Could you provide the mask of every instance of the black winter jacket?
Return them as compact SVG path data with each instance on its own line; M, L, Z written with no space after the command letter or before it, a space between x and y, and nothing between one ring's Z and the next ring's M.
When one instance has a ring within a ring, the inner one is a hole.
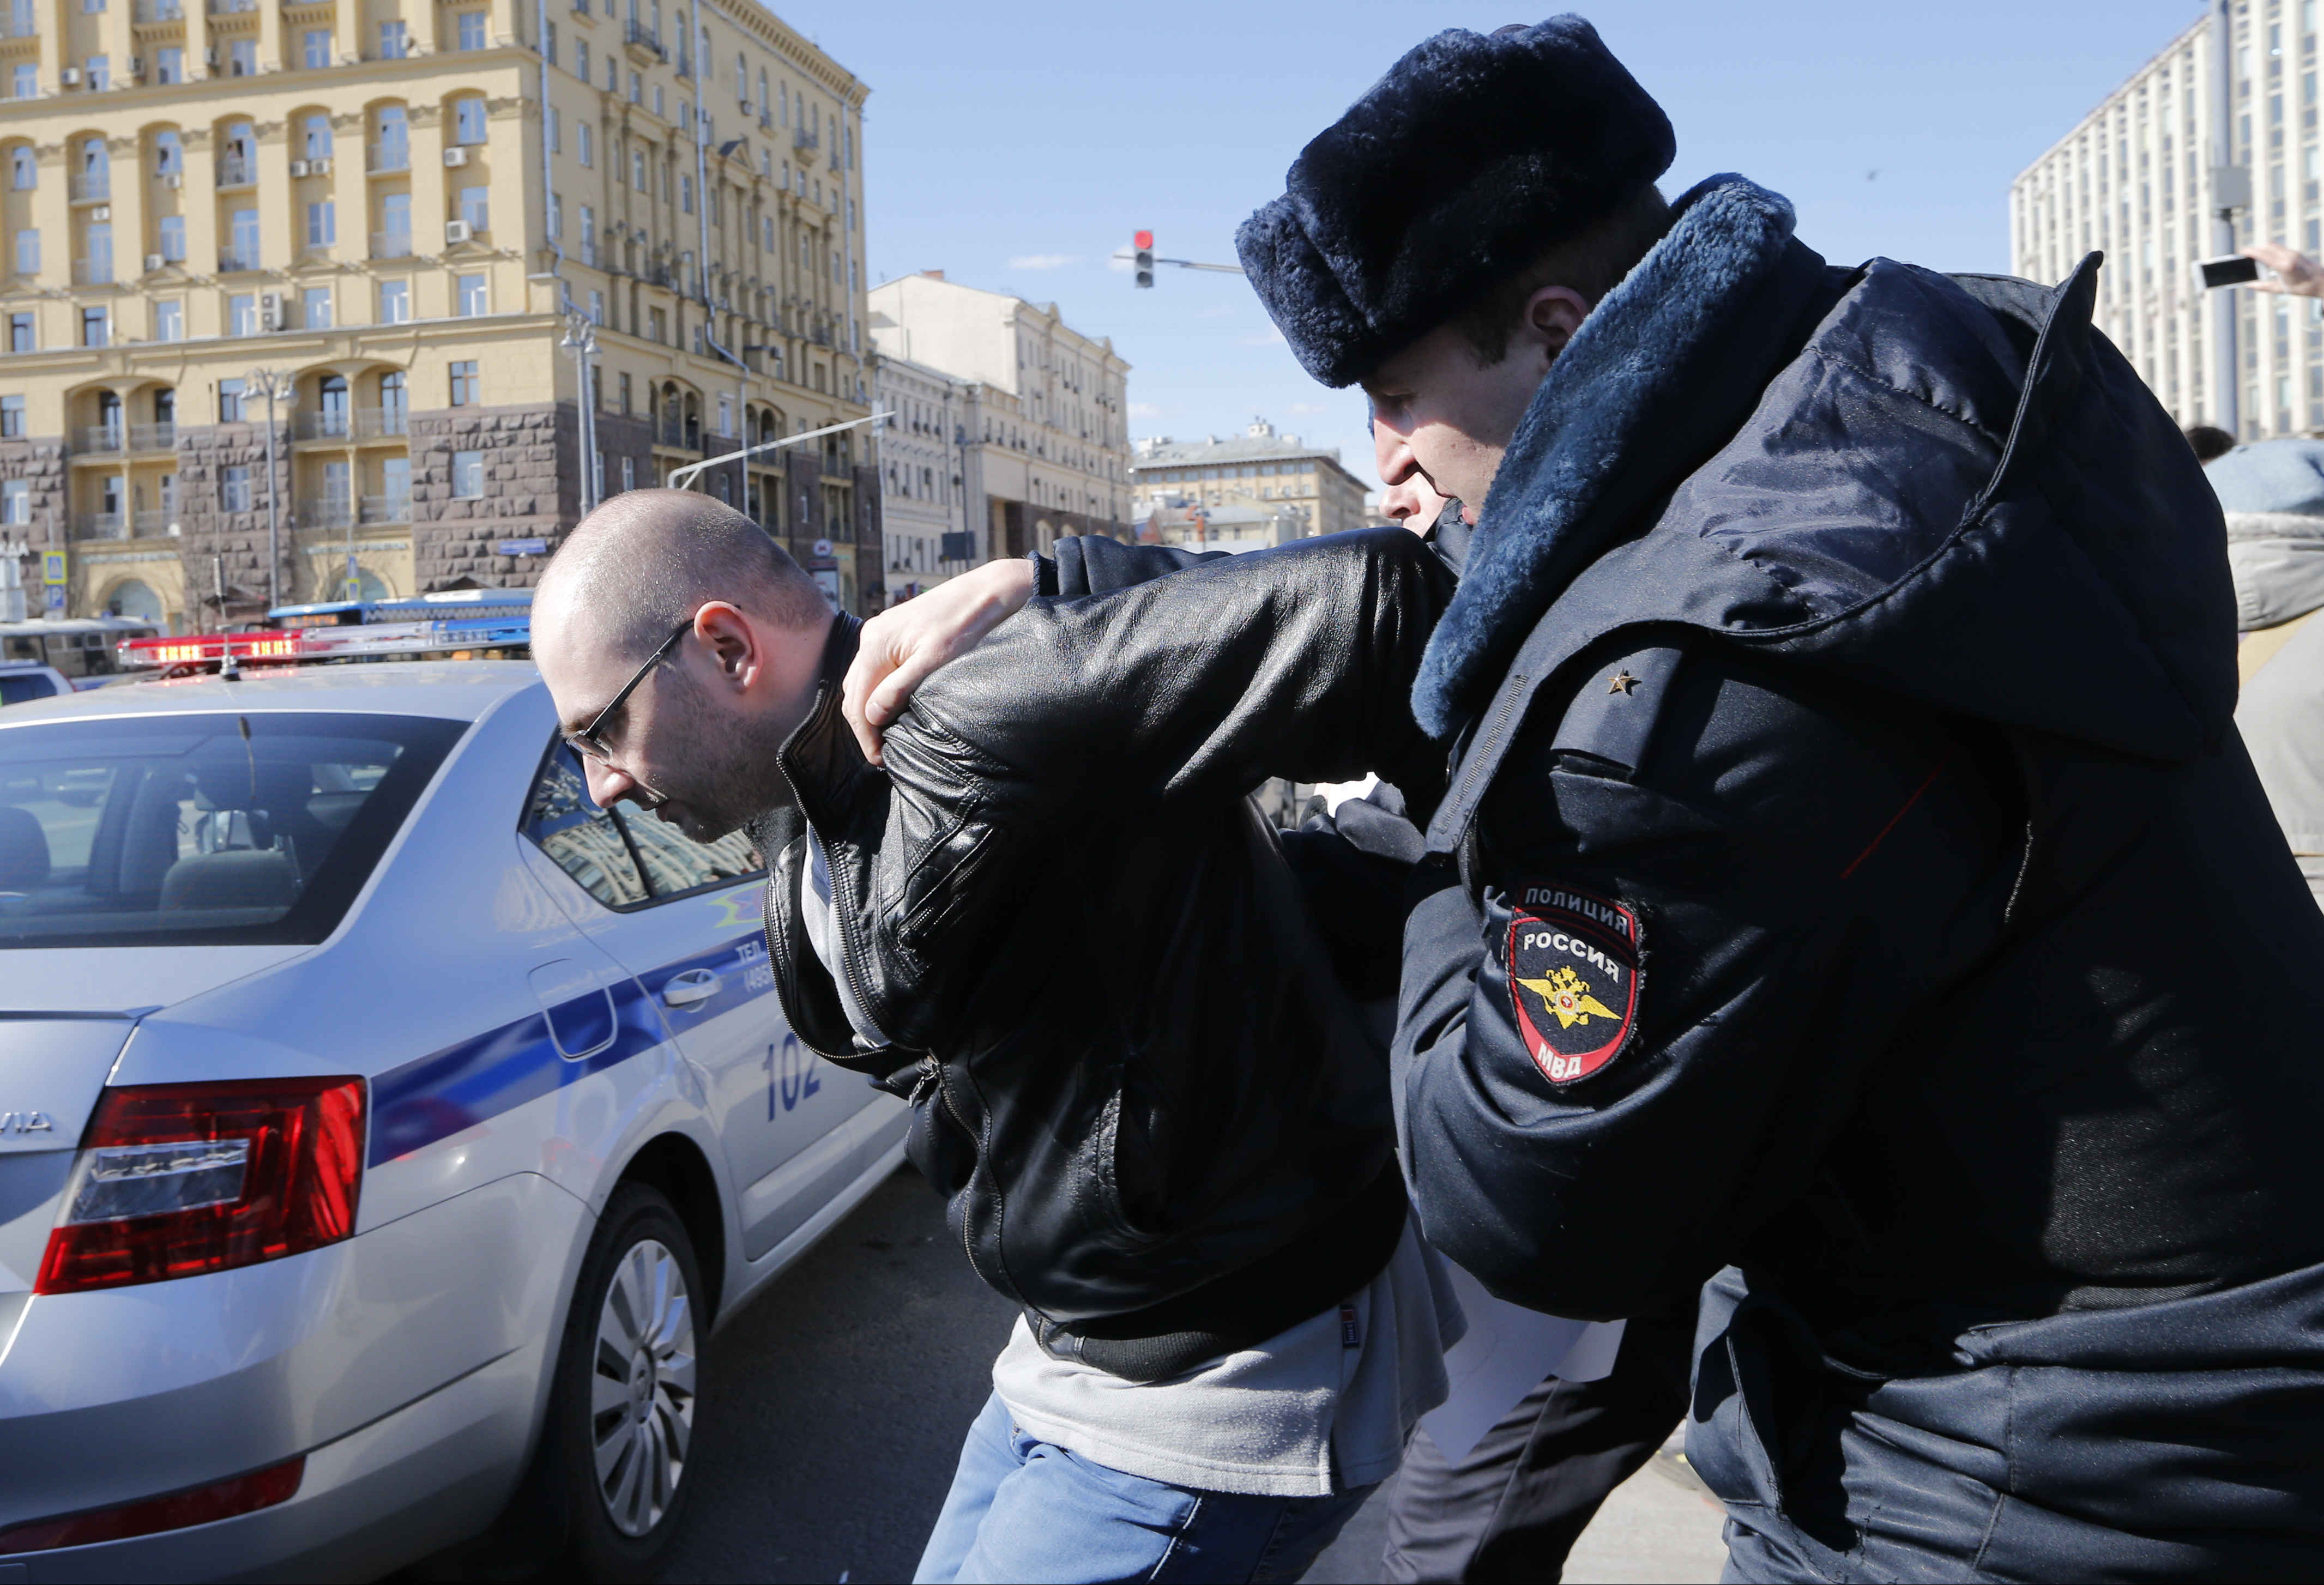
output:
M1565 1315L1634 1314L1705 1284L1688 1453L1729 1510L1738 1577L1792 1580L2313 1578L2324 1553L2324 931L2232 728L2234 618L2218 507L2174 426L2090 322L2096 258L2056 290L1891 263L1835 272L1791 238L1788 206L1729 178L1584 325L1542 389L1496 483L1416 696L1421 718L1469 723L1430 841L1445 883L1410 921L1397 1058L1406 1161L1429 1238L1504 1295Z
M785 1012L803 1041L915 1101L910 1156L949 1200L952 1222L982 1277L1023 1307L1045 1345L1130 1378L1153 1379L1259 1341L1334 1304L1379 1273L1404 1229L1405 1197L1394 1164L1384 1042L1363 1028L1268 826L1245 795L1267 776L1338 780L1374 768L1428 784L1443 765L1410 719L1407 684L1452 581L1411 534L1381 530L1250 555L1097 599L1039 599L922 687L886 741L884 774L863 762L836 707L856 624L835 626L818 704L779 756L798 804L758 834L772 861L767 920ZM845 972L881 1044L861 1039L801 926L810 831L825 852ZM1067 589L1146 576L1170 558L1090 548L1105 566L1069 565Z

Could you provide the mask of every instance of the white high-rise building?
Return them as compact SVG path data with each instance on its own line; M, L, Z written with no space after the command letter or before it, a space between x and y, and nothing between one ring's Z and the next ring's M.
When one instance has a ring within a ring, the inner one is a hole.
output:
M2088 252L2104 251L2097 323L2134 363L2161 401L2181 424L2219 423L2215 316L2193 263L2220 252L2212 170L2232 164L2250 170L2252 203L2236 217L2236 243L2276 241L2314 254L2319 251L2319 0L2232 0L2231 87L2227 147L2214 135L2217 73L2208 13L2154 57L2014 182L2010 199L2014 272L2049 283L2062 280ZM2324 303L2234 289L2243 438L2324 431Z

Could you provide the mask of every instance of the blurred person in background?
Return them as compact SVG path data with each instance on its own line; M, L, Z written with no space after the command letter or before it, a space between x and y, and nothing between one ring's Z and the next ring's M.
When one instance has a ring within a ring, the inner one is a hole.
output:
M2225 512L2239 630L2237 725L2278 822L2312 892L2324 903L2324 622L2314 619L2324 604L2324 442L2287 438L2237 447L2206 468Z

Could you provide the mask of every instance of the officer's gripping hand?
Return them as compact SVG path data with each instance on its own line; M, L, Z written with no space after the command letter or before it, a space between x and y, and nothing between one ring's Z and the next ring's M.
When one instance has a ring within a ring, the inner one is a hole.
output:
M902 713L915 689L937 668L975 648L994 627L1023 607L1034 592L1035 567L1028 558L1014 558L989 563L870 619L862 630L860 649L843 683L842 710L869 761L881 764L884 729Z

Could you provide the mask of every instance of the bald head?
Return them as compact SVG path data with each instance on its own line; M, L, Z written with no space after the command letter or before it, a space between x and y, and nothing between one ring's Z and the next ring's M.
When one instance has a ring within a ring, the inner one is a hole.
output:
M678 490L650 489L618 493L582 521L560 547L541 580L535 600L535 625L553 628L564 640L640 661L706 603L723 600L779 630L822 631L833 611L815 581L752 519L703 494Z

